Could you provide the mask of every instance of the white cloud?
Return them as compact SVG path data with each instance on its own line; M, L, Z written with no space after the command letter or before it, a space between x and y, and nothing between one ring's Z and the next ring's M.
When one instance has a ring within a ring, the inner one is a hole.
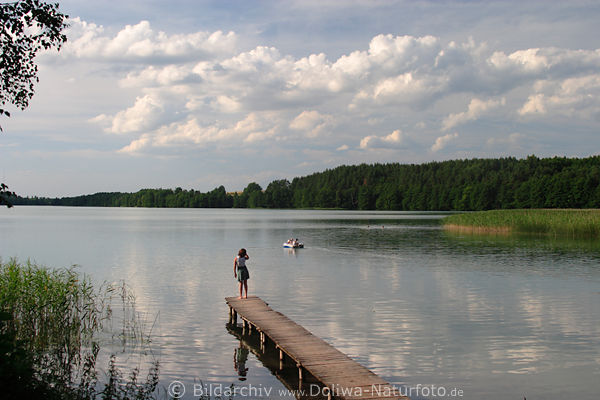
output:
M496 100L492 99L485 101L475 98L473 98L469 103L467 111L449 115L443 120L442 127L443 130L449 130L460 124L477 119L490 110L506 104L506 100L503 98L500 100Z
M212 107L217 111L225 113L234 113L239 112L242 107L241 103L235 98L224 95L218 95L211 103Z
M235 33L199 32L187 34L169 34L155 30L146 20L126 27L111 35L102 27L75 18L68 44L58 57L79 58L86 63L112 59L119 62L118 79L121 89L137 95L135 103L110 116L102 109L89 121L106 126L108 132L141 135L126 148L131 152L151 148L157 152L164 148L213 145L228 146L232 142L251 144L272 140L285 140L293 134L325 139L320 144L343 150L346 143L360 143L361 149L413 147L416 152L423 149L408 142L400 130L381 136L375 135L365 136L368 131L390 132L399 126L411 126L429 136L439 126L444 134L467 122L501 116L509 123L518 124L526 118L545 120L559 115L580 117L596 127L600 108L600 50L574 50L549 47L529 48L512 51L500 51L473 39L446 43L433 36L410 36L376 35L365 49L352 49L335 60L320 52L299 57L284 54L276 47L259 45L242 52L234 51L237 39ZM458 134L439 136L430 148L435 154L457 138ZM466 110L456 111L456 100L469 98Z
M263 130L257 130L252 132L248 134L244 140L245 143L261 142L271 138L275 137L277 132L277 127L273 127Z
M124 79L120 80L120 84L124 87L145 87L166 86L181 83L186 83L186 80L193 79L192 68L188 65L176 65L172 64L162 67L158 67L151 65L139 72L136 71L128 73Z
M545 81L539 82L536 86L538 93L530 95L518 112L522 116L552 117L558 115L569 117L577 117L588 120L600 117L600 74L594 74L585 76L569 78L563 80Z
M275 136L278 131L277 117L269 113L250 113L244 118L236 122L228 124L218 122L208 125L203 125L195 118L191 118L185 121L164 126L150 134L144 134L137 140L133 141L119 151L126 153L140 152L147 149L174 148L180 147L184 148L195 147L204 147L210 144L220 144L230 147L236 147L243 143L250 143L262 141Z
M553 47L546 48L534 48L519 50L509 54L498 51L494 52L488 59L488 64L492 67L491 71L495 73L503 72L509 73L514 77L518 75L556 77L593 71L597 71L600 66L600 52L598 49L594 50L578 50L564 49Z
M450 134L447 134L443 136L437 138L434 144L430 148L432 152L437 152L441 150L446 147L448 143L455 139L459 137L458 133L454 133Z
M368 53L373 64L384 70L393 71L400 69L411 69L415 67L420 67L423 63L432 62L439 50L439 39L432 36L417 37L409 36L394 36L389 34L387 35L378 35L371 40Z
M396 148L402 146L404 143L404 136L400 130L395 130L387 136L379 136L373 135L364 137L360 142L360 148L364 149L375 148Z
M535 94L529 96L527 101L518 112L520 115L535 114L546 114L545 100L543 94Z
M163 59L168 58L175 59L185 59L203 57L218 54L230 54L236 46L237 36L232 32L224 33L220 31L212 32L196 32L188 34L176 34L170 35L162 31L155 31L148 21L142 21L134 25L127 25L112 37L106 35L104 27L84 21L77 17L69 20L70 26L67 32L68 41L61 52L61 56L83 58L99 60L122 61L140 59Z
M152 128L160 118L164 108L161 100L149 95L136 98L135 104L131 107L125 110L118 112L112 119L112 123L108 131L114 133L123 133L138 132ZM96 123L107 119L101 115L94 119Z
M304 111L294 118L289 125L290 129L301 131L305 131L307 136L313 138L318 136L329 127L333 125L334 120L332 116L322 114L314 110L309 111Z
M99 124L104 125L112 123L113 117L110 116L105 114L101 114L89 119L88 118L88 122L96 124Z
M151 141L151 137L147 134L143 134L140 138L133 141L128 145L117 151L121 153L132 154L136 154L149 145Z
M393 98L394 101L409 102L416 100L420 101L422 97L434 94L441 91L448 82L443 76L439 79L423 78L415 78L412 72L408 72L397 76L384 79L378 82L373 88L371 97L375 100L387 100Z
M516 69L525 72L529 72L538 73L549 68L550 64L548 57L542 54L541 53L539 48L531 48L533 49L522 50L514 52L508 55L502 52L494 52L489 59L489 63L494 67L500 70Z

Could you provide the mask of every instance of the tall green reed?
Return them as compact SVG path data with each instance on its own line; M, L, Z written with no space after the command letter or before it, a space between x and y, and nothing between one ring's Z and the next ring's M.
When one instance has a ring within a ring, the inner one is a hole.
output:
M158 383L158 361L154 361L146 381L141 383L137 381L138 370L134 370L127 381L123 379L112 358L107 377L108 381L101 391L96 367L103 332L107 331L125 343L149 343L151 333L147 333L147 325L135 308L135 295L125 283L103 285L96 290L89 278L78 273L75 267L59 269L49 269L27 262L22 264L12 259L5 263L0 262L0 311L3 315L0 330L6 354L25 352L19 359L24 362L24 371L31 371L29 380L36 380L36 388L42 387L48 398L53 393L59 398L91 399L107 391L112 384L112 392L121 393L122 397L112 397L148 399ZM115 333L115 318L121 328ZM126 391L119 390L126 387Z
M443 220L445 225L467 226L481 228L506 228L513 232L543 234L576 238L600 238L600 210L580 209L518 209L516 210L497 210L457 214L448 217Z

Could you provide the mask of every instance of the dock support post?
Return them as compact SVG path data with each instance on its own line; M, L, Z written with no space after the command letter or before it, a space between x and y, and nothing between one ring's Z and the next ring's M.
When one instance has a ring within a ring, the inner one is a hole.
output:
M298 370L299 374L299 382L300 386L302 384L303 376L303 372L302 365L299 363L297 363Z
M233 310L232 321L232 323L235 325L237 325L237 311L235 309L231 309Z
M275 347L278 349L279 349L279 369L280 371L283 370L284 358L284 354L280 347L278 346Z
M260 331L259 330L260 336L260 345L262 353L265 353L266 349L265 350L266 344L266 340L264 332Z

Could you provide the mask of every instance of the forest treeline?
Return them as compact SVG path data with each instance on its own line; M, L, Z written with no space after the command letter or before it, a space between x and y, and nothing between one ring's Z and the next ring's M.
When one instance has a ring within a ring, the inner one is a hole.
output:
M353 210L479 210L525 208L600 208L600 156L581 158L541 158L530 156L525 159L512 158L456 160L418 164L364 164L352 166L342 166L306 176L294 178L291 183L285 179L272 181L264 190L258 183L252 182L240 193L227 193L223 185L205 194L195 190L173 189L143 189L134 193L113 192L62 198L17 197L12 199L15 205L42 205L120 207L222 208L336 208Z

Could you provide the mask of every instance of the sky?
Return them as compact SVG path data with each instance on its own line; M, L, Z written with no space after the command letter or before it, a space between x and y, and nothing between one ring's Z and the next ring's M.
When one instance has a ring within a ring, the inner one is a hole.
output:
M24 111L8 108L12 116L0 119L0 180L20 195L61 197L108 191L134 192L143 188L181 188L209 191L223 184L227 191L239 191L253 181L265 188L274 179L290 179L338 166L365 163L417 163L468 158L552 156L583 157L600 154L600 3L596 1L398 1L390 0L182 1L130 0L95 2L79 0L59 1L61 11L69 15L68 41L60 51L49 51L37 56L40 81L29 107Z

